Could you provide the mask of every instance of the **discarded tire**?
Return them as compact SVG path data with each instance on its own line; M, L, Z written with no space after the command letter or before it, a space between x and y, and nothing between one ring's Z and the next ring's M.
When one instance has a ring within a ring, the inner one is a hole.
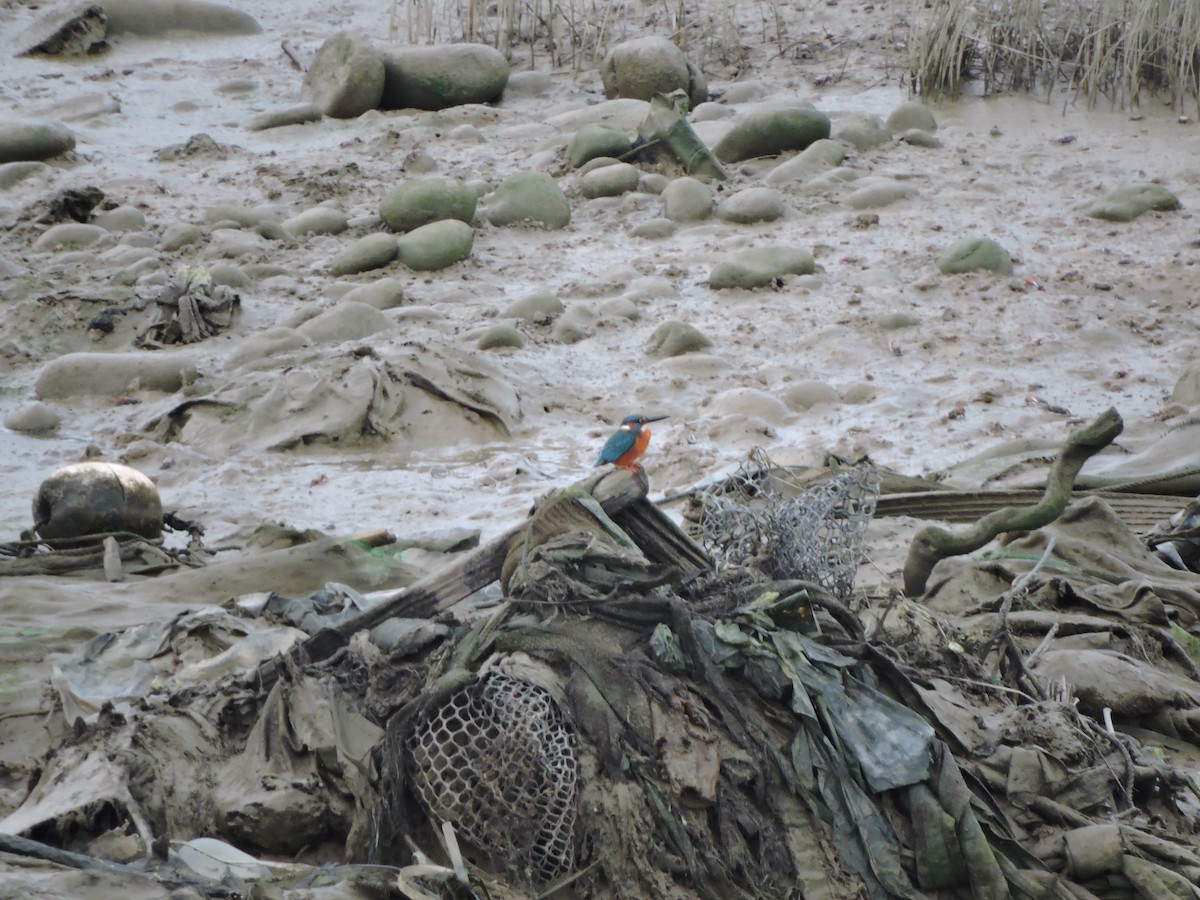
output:
M33 502L34 528L42 539L70 538L113 532L129 532L149 538L159 538L162 531L162 505L157 489L148 477L133 468L113 463L86 462L69 465L56 471L41 483Z

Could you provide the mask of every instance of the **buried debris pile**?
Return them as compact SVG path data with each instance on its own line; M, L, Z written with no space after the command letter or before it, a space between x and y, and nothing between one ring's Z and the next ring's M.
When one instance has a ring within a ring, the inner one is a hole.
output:
M1166 567L1095 497L1070 505L1054 525L1008 539L1000 558L943 557L919 599L895 592L875 606L849 579L822 584L763 567L763 554L727 560L718 571L700 548L645 498L639 475L618 469L543 498L527 522L406 589L380 596L247 674L153 687L69 726L61 714L37 778L23 791L8 787L0 832L0 862L35 854L70 867L72 858L48 844L96 855L121 843L137 863L104 872L105 879L143 879L140 897L168 895L168 887L216 897L218 889L314 897L315 888L347 897L1200 898L1200 577ZM838 539L823 544L827 572L840 572L848 558L828 545L860 553L880 477L863 466L838 473L815 495L842 497L811 522ZM384 621L437 620L386 644L369 638ZM761 458L732 481L760 485L771 471ZM720 515L733 523L737 504L764 502L725 492ZM268 867L213 838L255 855L293 857L292 865ZM504 599L468 599L479 588L500 580ZM147 873L157 873L162 894L144 894ZM209 866L184 865L204 848Z

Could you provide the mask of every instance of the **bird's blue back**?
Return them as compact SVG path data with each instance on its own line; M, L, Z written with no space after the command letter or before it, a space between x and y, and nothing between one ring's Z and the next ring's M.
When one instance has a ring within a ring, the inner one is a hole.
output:
M637 437L637 429L618 429L608 439L604 445L594 465L598 466L604 463L613 463L623 454L629 451L633 447ZM631 417L635 422L637 417Z

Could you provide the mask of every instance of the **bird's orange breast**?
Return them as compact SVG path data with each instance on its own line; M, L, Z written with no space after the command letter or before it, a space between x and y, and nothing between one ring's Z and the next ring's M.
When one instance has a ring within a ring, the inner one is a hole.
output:
M643 427L638 430L633 446L616 460L615 464L622 467L631 465L636 459L644 453L650 441L651 433L649 428Z

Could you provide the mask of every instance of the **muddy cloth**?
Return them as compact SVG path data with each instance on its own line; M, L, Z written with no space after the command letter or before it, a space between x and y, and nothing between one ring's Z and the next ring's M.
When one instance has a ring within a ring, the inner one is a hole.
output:
M182 268L155 300L155 319L136 336L135 343L139 346L151 349L168 345L198 342L224 331L232 325L240 309L240 297L226 285L215 284L207 270L202 265Z

